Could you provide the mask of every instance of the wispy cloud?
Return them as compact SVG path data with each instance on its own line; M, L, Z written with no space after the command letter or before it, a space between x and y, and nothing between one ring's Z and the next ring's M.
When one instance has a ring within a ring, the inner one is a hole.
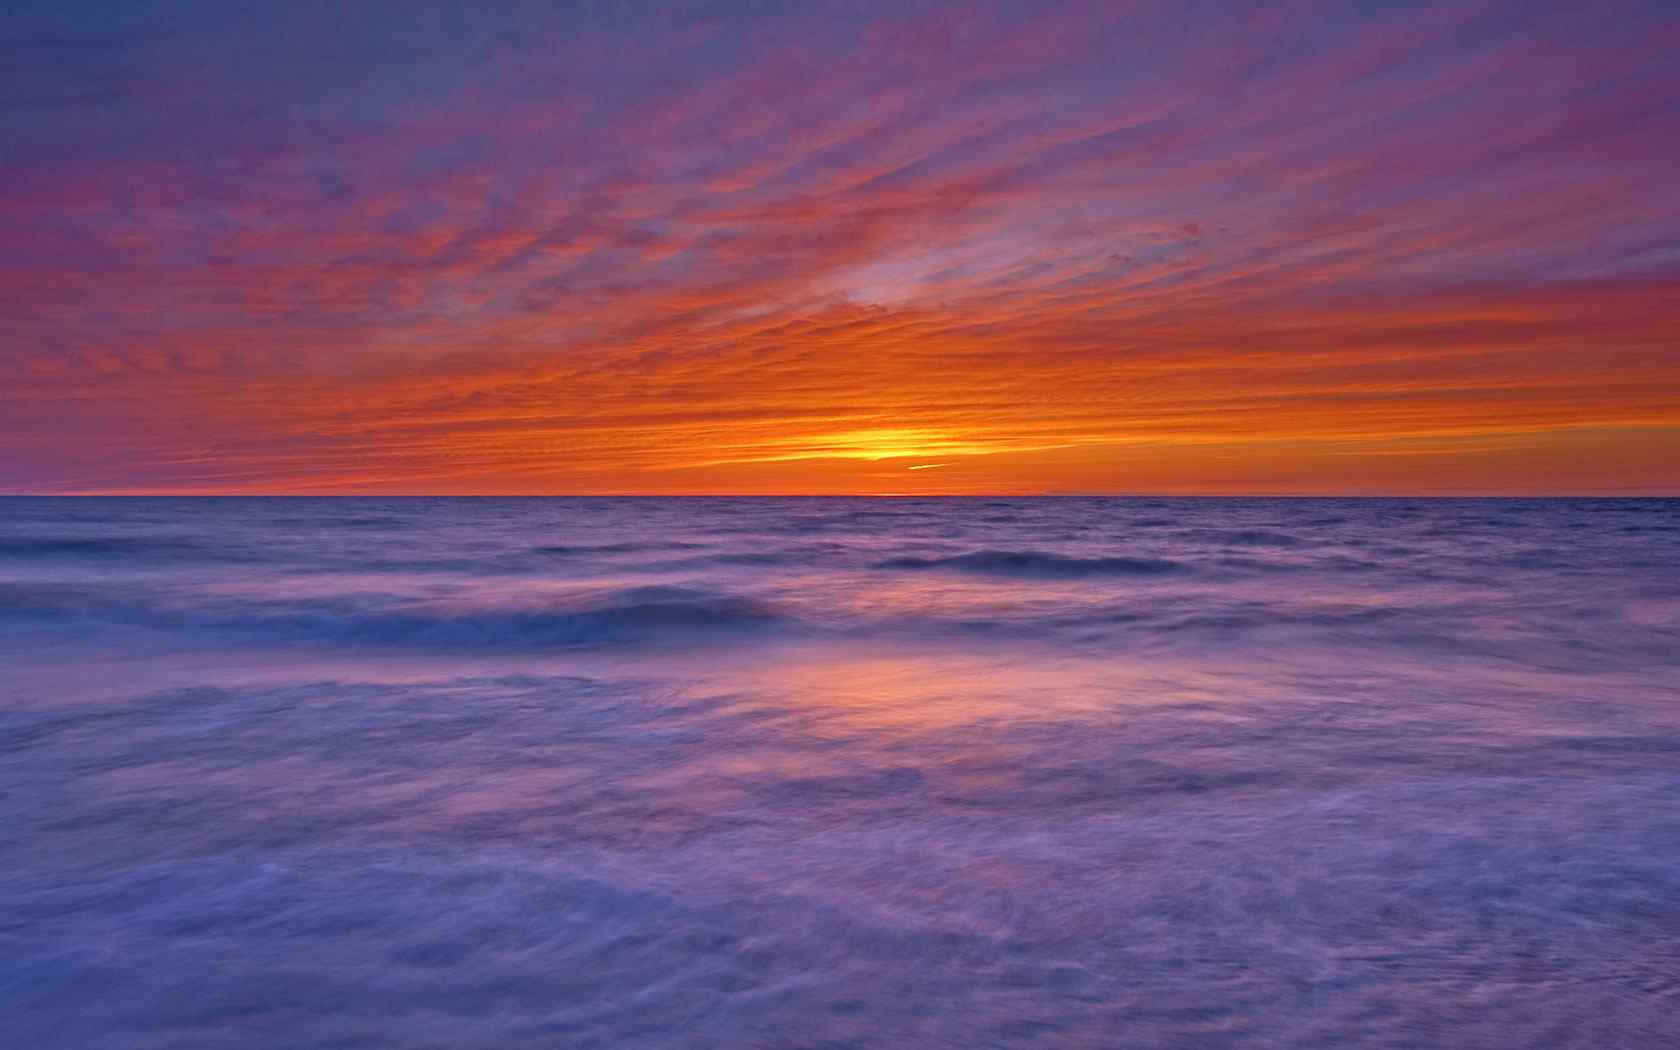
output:
M1176 8L1068 3L1047 8L835 5L767 19L708 4L654 18L517 11L340 24L302 8L204 21L160 12L69 56L47 27L8 46L11 63L78 105L13 107L0 115L11 149L0 163L0 443L0 487L19 490L874 491L894 459L926 458L932 490L1427 487L1415 463L1489 489L1679 488L1680 204L1668 186L1678 165L1680 19L1656 3L1606 11L1496 3L1370 13L1235 8L1192 21ZM276 42L259 56L232 44L262 31Z

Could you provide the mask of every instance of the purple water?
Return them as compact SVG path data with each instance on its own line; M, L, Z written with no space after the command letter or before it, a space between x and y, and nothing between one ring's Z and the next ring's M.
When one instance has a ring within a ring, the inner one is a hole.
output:
M792 1047L1660 1047L1680 1037L1680 501L910 499L18 499L0 501L0 1011L16 1047Z

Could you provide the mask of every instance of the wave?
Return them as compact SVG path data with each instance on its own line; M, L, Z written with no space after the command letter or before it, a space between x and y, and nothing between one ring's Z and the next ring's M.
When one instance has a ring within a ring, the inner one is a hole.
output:
M953 556L928 558L904 556L887 559L876 563L875 568L906 570L950 570L992 575L1027 578L1072 579L1099 576L1159 576L1184 570L1182 562L1165 559L1125 557L1079 558L1041 551L981 550Z
M1287 534L1263 529L1192 529L1183 533L1181 538L1230 546L1258 546L1289 547L1298 546L1301 542L1300 538Z
M713 634L763 630L790 623L790 618L766 604L745 597L689 587L644 586L529 605L481 605L458 603L416 603L388 594L286 602L204 601L185 603L176 598L75 586L0 586L0 615L44 624L74 618L83 624L214 633L253 642L485 648L574 647L697 639Z
M384 529L397 528L411 528L420 524L416 520L392 515L359 515L332 519L319 523L327 527Z
M119 558L203 553L203 546L185 540L168 538L110 536L94 537L52 536L25 536L0 537L0 557L12 558L61 557L86 557Z
M310 634L320 633L335 640L389 644L413 644L472 647L580 646L674 640L697 635L766 629L786 622L787 618L767 605L747 598L685 587L649 586L631 588L579 603L539 607L394 610L368 613L336 622L308 616L292 622Z

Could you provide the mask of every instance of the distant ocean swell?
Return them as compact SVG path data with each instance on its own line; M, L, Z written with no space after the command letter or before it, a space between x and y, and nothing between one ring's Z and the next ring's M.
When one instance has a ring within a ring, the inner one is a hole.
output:
M887 569L929 570L940 569L1025 578L1068 579L1095 576L1153 576L1180 571L1186 568L1182 563L1165 559L1117 557L1073 557L1040 551L983 550L943 557L894 557L877 562L877 567Z
M398 595L374 594L284 601L195 596L113 595L75 586L0 585L0 632L52 640L145 637L230 646L320 646L416 652L521 651L534 653L633 647L728 647L778 639L895 645L982 639L1127 651L1286 646L1299 657L1336 647L1386 650L1419 658L1480 657L1586 669L1608 662L1630 666L1680 666L1680 639L1670 624L1623 623L1610 632L1586 617L1581 623L1538 618L1490 627L1465 610L1389 607L1311 599L1297 601L1191 600L1173 595L1112 596L1100 601L1017 600L980 609L834 611L814 608L805 603L677 586L649 586L519 601L418 601Z

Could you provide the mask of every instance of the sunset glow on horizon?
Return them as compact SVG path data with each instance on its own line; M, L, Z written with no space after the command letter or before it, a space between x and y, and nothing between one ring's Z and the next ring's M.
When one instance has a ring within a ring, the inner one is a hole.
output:
M238 12L186 2L128 4L97 17L45 5L17 16L1 44L8 87L0 118L0 493L854 494L1157 493L1680 494L1680 15L1670 4L1001 4L811 4L781 15L760 4L582 5L280 5Z

